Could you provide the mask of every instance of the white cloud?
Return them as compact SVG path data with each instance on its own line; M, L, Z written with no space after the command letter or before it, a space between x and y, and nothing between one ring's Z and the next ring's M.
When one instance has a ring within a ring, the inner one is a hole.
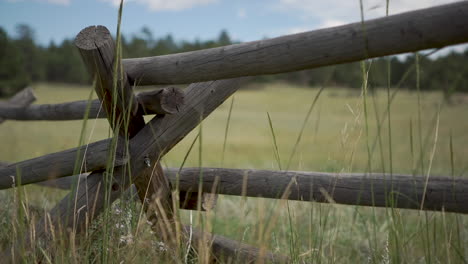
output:
M360 20L360 6L359 1L355 0L280 0L276 6L277 10L292 12L306 19L317 19L319 25L325 25L331 21L337 21L341 24L345 23L356 22ZM389 15L403 12L459 1L460 0L389 0ZM386 0L363 0L363 5L364 17L367 19L384 16L386 12Z
M152 11L178 11L191 8L196 6L209 4L217 2L219 0L124 0L124 4L131 2L137 3L145 6ZM109 2L117 7L120 3L120 0L100 0L102 1Z
M325 28L339 26L347 23L346 22L346 21L335 19L327 19L323 21L322 22L319 26L319 28Z
M446 47L438 51L429 57L434 58L444 56L452 52L457 52L461 53L466 51L468 48L468 44L461 44L457 45Z
M341 20L336 20L331 19L327 20L324 20L318 27L308 26L309 25L303 26L299 26L287 28L280 29L270 32L270 35L277 36L279 36L287 34L295 34L310 31L319 28L325 28L337 26L341 25L346 24L346 22Z
M41 2L53 4L62 5L69 5L71 0L32 0L36 2ZM26 1L28 0L7 0L10 2L21 2Z
M243 8L241 8L237 10L237 17L243 19L241 18L245 18L247 15L246 10Z
M66 5L70 4L70 0L42 0L42 2L46 2L54 4Z
M284 33L287 34L295 34L303 32L309 31L312 29L305 27L294 27L286 29Z

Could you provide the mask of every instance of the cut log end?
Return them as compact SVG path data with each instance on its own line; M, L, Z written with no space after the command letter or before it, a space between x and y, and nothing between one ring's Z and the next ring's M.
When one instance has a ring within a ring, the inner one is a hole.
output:
M84 50L91 50L98 49L104 45L108 44L108 43L113 41L111 35L109 31L106 27L98 25L99 26L90 26L80 31L80 32L75 39L75 44L79 49Z
M10 98L8 102L14 104L24 106L28 105L32 103L37 99L32 88L31 87L27 87L17 93L11 98Z
M15 94L15 95L5 102L0 102L0 107L16 107L20 108L29 106L31 104L37 99L31 87L27 87L22 90ZM0 117L0 124L4 122L4 118Z
M181 109L185 102L185 97L184 92L182 89L174 87L168 87L158 90L143 92L137 95L137 99L144 113L169 114L173 114L177 113Z
M184 93L181 89L174 87L169 87L163 89L161 97L161 106L162 110L163 110L169 114L172 114L177 113L185 101Z

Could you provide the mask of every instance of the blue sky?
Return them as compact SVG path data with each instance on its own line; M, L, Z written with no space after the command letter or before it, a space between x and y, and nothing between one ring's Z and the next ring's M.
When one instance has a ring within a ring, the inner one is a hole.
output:
M144 26L150 27L156 38L170 33L178 40L191 40L198 39L203 40L216 38L222 29L226 29L234 40L243 41L249 41L343 24L358 21L360 17L359 0L222 0L125 0L122 30L124 34L136 33ZM118 0L0 0L0 26L5 29L11 34L15 34L15 24L24 23L31 25L35 31L36 40L42 44L47 44L52 40L59 42L65 38L72 38L83 28L90 25L105 25L114 33L116 29ZM390 0L390 14L453 2L457 0ZM385 16L386 0L364 0L365 18L371 18Z

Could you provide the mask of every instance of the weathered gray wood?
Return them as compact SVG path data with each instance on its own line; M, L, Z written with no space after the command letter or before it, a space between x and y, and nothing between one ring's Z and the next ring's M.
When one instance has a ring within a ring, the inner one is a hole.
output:
M99 170L107 167L109 158L115 155L113 166L119 166L126 163L127 159L124 146L121 144L122 140L118 140L118 145L115 153L111 153L112 147L112 139L106 139L87 145L50 154L16 163L9 164L9 165L0 169L0 190L10 188L18 184L18 178L23 185L45 181L51 179L63 177L75 174L74 167L78 159L83 165L83 172L94 170Z
M45 181L36 183L37 184L42 186L60 189L65 190L71 190L73 185L78 179L82 184L86 178L90 173L84 173L82 174L76 175L59 178L57 178Z
M76 183L79 177L80 182L84 182L89 173L85 173L83 174L58 178L36 183L36 184L41 186L54 188L66 190L71 190ZM193 190L181 190L179 193L179 202L180 200L179 208L182 209L194 210L198 210L198 193ZM210 205L204 204L202 202L200 210L205 211L207 206L212 210L216 204L217 197L215 197L215 201ZM127 192L132 193L138 194L140 198L134 197L140 200L142 193L139 194L134 184ZM174 178L170 179L172 186L175 186L175 174ZM0 169L2 166L6 166L9 164L0 162ZM203 201L205 201L205 197L208 193L202 193ZM168 170L164 170L164 174ZM143 197L145 195L143 192ZM209 197L210 199L213 197Z
M210 191L217 176L219 179L217 190L218 194L237 195L244 195L252 197L280 198L287 189L289 193L287 199L291 200L325 202L332 202L340 204L413 209L420 209L423 198L424 188L427 187L422 210L430 210L463 213L468 213L468 179L459 177L455 178L430 176L426 184L426 177L422 176L377 174L347 173L289 172L258 170L203 168L203 191ZM198 168L182 169L179 185L181 190L198 188L200 173ZM176 170L172 169L165 172L174 181ZM243 178L247 176L247 185L243 188ZM292 183L288 190L288 185Z
M89 102L85 100L58 104L45 104L39 105L21 106L10 104L0 104L0 119L21 120L81 120L85 115ZM165 88L142 92L137 94L136 98L138 102L138 114L171 114L176 112L184 103L184 95L182 89L173 87L167 87ZM92 119L95 118L108 118L104 109L102 109L100 101L96 99L90 103L88 117Z
M5 119L14 120L51 120L55 121L60 120L83 120L89 101L84 100L79 101L55 104L47 104L31 105L27 107L9 106L0 106L0 117ZM105 110L101 109L101 104L99 100L93 100L89 106L89 113L88 117L92 119L97 118L106 118Z
M199 252L203 252L207 247L210 251L211 259L205 260L209 263L290 263L290 259L284 255L275 254L268 250L264 249L264 252L259 248L219 235L214 235L195 228L190 229L190 226L185 226L185 233L188 235L192 234L191 245Z
M419 10L367 21L363 24L357 23L274 38L216 48L170 55L143 58L127 59L123 60L124 67L130 79L140 85L188 83L244 76L250 76L295 71L395 54L433 48L439 48L450 45L468 42L468 1L462 1L455 3Z
M4 101L0 102L2 104L7 103L5 104L22 105L28 105L34 102L36 99L33 89L31 87L27 87L22 90L18 92L13 96L6 101Z
M71 190L76 183L78 177L82 184L89 174L90 173L85 173L79 175L69 176L45 181L37 183L37 184L42 186L60 189L67 190ZM194 210L198 210L198 193L191 189L192 190L181 190L179 193L179 199L180 203L179 208L182 209ZM200 210L205 211L208 206L212 210L216 204L216 196L215 201L211 204L205 204L202 202ZM142 197L142 193L138 194L138 190L136 189L135 185L131 185L133 186L127 190L126 193L130 193L137 194ZM175 184L175 175L174 173L170 179L172 186L176 185ZM203 201L209 198L205 198L206 195L212 195L207 193L202 193ZM2 166L6 166L8 164L0 162L0 169ZM164 176L165 174L167 170L164 170ZM137 197L134 197L140 200L141 202L141 199ZM143 192L143 197L145 195ZM209 197L211 199L213 197Z
M95 88L97 95L102 102L112 128L118 129L120 136L131 139L146 126L142 113L138 113L138 101L134 95L126 74L121 67L120 58L115 56L115 45L108 29L102 26L92 26L82 30L76 38L75 43L89 71L95 75L97 84ZM145 166L131 172L126 178L131 178L136 187L138 195L143 205L147 218L151 221L153 230L158 233L165 230L165 222L173 222L173 208L170 183L164 175L159 158L152 162L145 160ZM160 102L158 111L165 111L170 102ZM163 93L152 93L153 97L163 97ZM164 241L170 242L169 236L163 233ZM68 218L73 218L73 212L69 211ZM101 175L100 171L91 173L91 175ZM170 89L169 93L175 95L175 89ZM168 109L174 114L179 109ZM110 189L115 189L115 182ZM126 174L124 168L122 177Z
M186 92L187 102L176 115L155 116L135 137L130 140L130 172L140 172L148 168L153 169L157 161L194 128L207 116L239 88L241 79L234 79L194 84L190 85ZM131 182L127 174L128 168L122 166L114 168L113 179L110 183L111 187L105 185L103 173L93 173L86 177L86 184L80 184L75 192L70 193L51 210L50 217L40 219L35 228L35 239L41 241L50 239L51 232L50 227L56 229L53 233L57 235L64 230L79 232L99 214L105 207L106 201L112 202L116 199L130 186ZM36 245L32 241L27 240L27 245ZM134 175L133 180L141 174ZM8 257L8 251L3 253Z
M95 90L102 103L111 126L118 129L119 135L124 136L133 137L145 125L144 118L138 112L138 104L134 95L126 74L121 68L120 61L115 56L116 50L114 42L108 29L103 26L91 26L80 31L75 40L75 44L88 70L96 81Z
M293 184L290 189L289 200L324 202L334 202L339 204L401 208L408 209L420 209L423 192L426 182L426 176L398 175L392 175L377 173L368 174L362 173L336 173L284 171L253 170L216 168L203 168L203 191L211 192L216 177L219 177L216 190L218 194L239 196L271 198L275 199L280 198L293 179ZM468 213L468 178L460 177L450 177L430 176L427 182L427 187L423 210L429 210L462 213ZM180 173L180 191L198 190L200 172L199 168L183 168ZM55 183L48 184L69 190L74 177L59 178ZM168 168L163 171L175 186L178 169ZM247 185L243 189L244 177L247 177Z
M210 113L217 107L238 88L240 80L227 80L209 83L193 84L187 89L186 98L189 100L183 109L179 113L174 115L169 118L165 118L161 120L154 119L148 124L152 129L143 130L131 142L130 146L132 158L139 160L143 159L147 157L152 157L158 159L176 144ZM193 205L198 203L197 199L189 199L190 203L183 208L191 209L195 209ZM194 90L198 87L202 87L204 91L198 93ZM177 134L184 135L179 138L172 137ZM167 128L167 130L161 131L160 128ZM135 165L137 166L142 164L137 162ZM149 141L149 138L158 139ZM180 196L185 197L185 193ZM226 91L221 90L226 88Z
M156 159L148 166L143 167L137 171L132 171L132 181L136 188L138 196L143 206L143 208L147 218L151 224L151 228L158 236L162 240L173 250L177 248L175 241L175 230L174 211L171 187L170 182L164 174L159 159ZM123 187L128 189L128 186Z
M172 87L165 87L167 88L149 91L148 91L137 94L137 100L140 106L139 113L144 114L172 114L177 113L184 103L185 101L184 92L180 88Z
M36 100L36 98L33 91L31 87L27 87L17 93L12 97L8 100L3 102L0 102L0 124L3 123L5 119L1 115L3 108L15 107L19 107L23 108L26 107L32 103Z

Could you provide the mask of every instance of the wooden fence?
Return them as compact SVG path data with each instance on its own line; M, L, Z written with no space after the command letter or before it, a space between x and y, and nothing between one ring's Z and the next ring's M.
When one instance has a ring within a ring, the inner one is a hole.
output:
M178 185L181 209L202 210L199 191L209 193L214 190L221 194L371 206L468 213L468 179L460 178L378 174L334 174L328 173L240 170L217 168L186 168L179 172L173 169L163 170L159 162L162 157L241 86L245 76L287 72L367 59L375 57L427 49L468 42L468 2L464 1L363 22L264 40L198 51L154 57L119 60L115 55L116 47L108 30L102 26L94 26L83 29L76 38L75 43L90 73L96 81L95 89L99 99L91 102L82 101L51 105L30 105L34 100L31 90L27 90L0 105L0 123L6 119L19 120L62 120L83 119L88 112L89 118L107 118L115 132L115 137L87 145L12 164L4 164L0 169L0 189L10 188L19 184L41 183L66 188L76 184L76 188L52 209L49 216L44 216L35 227L35 238L47 244L52 231L66 230L78 233L86 229L86 225L133 184L155 232L170 245L175 242L173 233L182 234L189 232L172 221L174 211L172 186ZM287 262L288 258L217 236L197 232L190 237L211 245L212 253L216 258L228 258L237 255L247 263L261 259L271 262ZM133 85L175 84L192 83L184 91L171 87L133 95ZM3 254L11 259L19 260L14 247ZM158 114L146 124L144 114ZM86 171L76 171L75 165L78 160ZM25 243L33 250L33 244L28 235ZM203 173L202 186L198 186L201 169ZM70 175L86 172L79 177ZM181 181L176 184L177 173Z

